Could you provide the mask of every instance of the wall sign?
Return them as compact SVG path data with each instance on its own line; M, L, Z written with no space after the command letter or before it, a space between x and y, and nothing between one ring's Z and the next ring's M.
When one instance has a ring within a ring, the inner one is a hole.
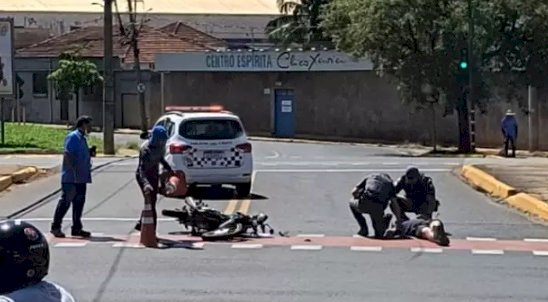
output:
M196 52L161 54L157 54L155 58L155 71L204 71L247 72L298 71L302 72L319 71L340 71L363 70L372 70L372 65L369 60L361 59L357 59L347 54L334 51L286 51L282 52Z
M2 18L0 21L0 97L9 97L15 95L14 86L14 80L13 57L14 52L13 45L13 19L8 19Z

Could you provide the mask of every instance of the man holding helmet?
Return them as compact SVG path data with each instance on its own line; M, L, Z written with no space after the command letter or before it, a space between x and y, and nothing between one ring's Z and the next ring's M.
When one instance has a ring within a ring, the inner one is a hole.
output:
M4 220L0 222L0 302L74 302L75 300L69 292L57 284L47 281L42 279L49 274L50 255L48 242L42 232L31 224L20 220Z

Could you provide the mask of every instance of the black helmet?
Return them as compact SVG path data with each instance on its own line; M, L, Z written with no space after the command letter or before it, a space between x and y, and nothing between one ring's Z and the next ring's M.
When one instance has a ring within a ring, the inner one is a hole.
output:
M35 226L21 220L0 220L0 294L11 292L40 282L48 274L50 259L49 246L46 237Z

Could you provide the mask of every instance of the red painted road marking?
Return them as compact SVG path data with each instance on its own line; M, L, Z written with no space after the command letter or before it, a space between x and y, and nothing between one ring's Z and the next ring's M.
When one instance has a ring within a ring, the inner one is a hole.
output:
M165 235L161 234L157 238L167 240L187 243L222 244L232 244L236 243L260 245L265 246L301 246L305 245L329 247L374 247L403 249L418 248L440 248L438 245L424 240L413 239L401 240L380 240L365 238L360 238L337 236L316 237L312 238L292 237L252 238L230 241L204 242L198 237L194 237L183 235ZM520 240L475 241L459 239L453 239L450 247L443 247L443 249L452 250L496 250L529 252L536 251L548 251L548 242L531 242ZM71 238L55 238L51 236L47 236L48 240L51 244L62 243L88 242L94 244L109 244L120 243L135 244L139 243L139 234L132 234L130 235L106 235L89 239Z

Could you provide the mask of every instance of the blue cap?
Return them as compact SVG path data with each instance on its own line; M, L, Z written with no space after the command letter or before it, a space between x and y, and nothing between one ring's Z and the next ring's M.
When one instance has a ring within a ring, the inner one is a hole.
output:
M150 139L150 143L154 145L155 144L159 141L164 141L168 139L168 136L167 131L165 128L165 127L158 125L160 126L155 126L152 130L151 136Z

